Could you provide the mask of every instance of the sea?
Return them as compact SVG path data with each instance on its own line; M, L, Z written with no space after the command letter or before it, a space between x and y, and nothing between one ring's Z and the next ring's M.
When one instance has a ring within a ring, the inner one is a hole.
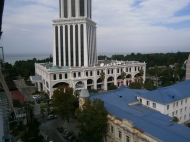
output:
M34 58L37 58L35 59L40 60L45 59L50 57L50 55L52 56L52 54L9 54L5 54L4 57L4 62L7 62L13 65L14 65L15 61L18 61L25 60L25 61L30 59L30 60Z
M4 57L4 62L7 62L13 65L14 65L15 61L27 60L35 58L38 60L40 60L45 59L50 57L50 55L52 56L52 54L9 54L5 54ZM121 53L98 53L98 55L107 55L105 56L110 57L115 54L121 54L126 55L131 53L125 53L127 54ZM1 56L0 58L2 58Z

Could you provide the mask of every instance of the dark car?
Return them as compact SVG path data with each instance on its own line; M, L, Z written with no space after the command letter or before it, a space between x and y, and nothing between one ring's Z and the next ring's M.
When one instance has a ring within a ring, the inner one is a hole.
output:
M64 130L65 129L61 126L58 126L57 129L61 134Z
M67 139L67 142L71 142L76 139L76 137L71 135L71 137L70 135Z
M62 135L64 136L62 137L67 138L73 134L73 132L67 132Z

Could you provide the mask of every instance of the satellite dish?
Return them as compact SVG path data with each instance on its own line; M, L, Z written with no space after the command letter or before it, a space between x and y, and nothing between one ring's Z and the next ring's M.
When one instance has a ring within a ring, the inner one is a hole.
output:
M103 67L104 65L104 63L101 63L100 66Z

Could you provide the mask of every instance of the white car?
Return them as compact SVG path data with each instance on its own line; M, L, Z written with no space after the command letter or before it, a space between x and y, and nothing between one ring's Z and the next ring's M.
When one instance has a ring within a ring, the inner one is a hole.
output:
M50 119L54 119L58 117L55 115L50 115L46 118Z
M33 99L41 98L41 96L39 95L33 95L33 97L32 95Z

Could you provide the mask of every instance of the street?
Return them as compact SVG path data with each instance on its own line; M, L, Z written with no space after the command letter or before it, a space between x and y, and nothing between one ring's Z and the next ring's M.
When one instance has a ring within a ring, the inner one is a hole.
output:
M25 99L25 100L29 101L33 101L36 103L33 105L34 109L34 116L41 124L39 128L40 129L40 133L45 139L48 135L48 142L50 141L57 142L66 142L66 139L63 138L63 134L58 132L56 128L59 126L61 126L68 131L72 131L77 137L77 135L79 131L76 127L77 127L78 123L76 119L71 119L70 124L69 124L66 122L63 123L63 122L59 117L55 119L49 120L47 119L48 115L46 112L43 119L41 112L40 114L40 106L43 104L39 104L33 99L31 94L35 92L38 89L35 87L27 86L24 81L24 79L19 79L21 80L14 80L15 84L17 87L21 92Z

